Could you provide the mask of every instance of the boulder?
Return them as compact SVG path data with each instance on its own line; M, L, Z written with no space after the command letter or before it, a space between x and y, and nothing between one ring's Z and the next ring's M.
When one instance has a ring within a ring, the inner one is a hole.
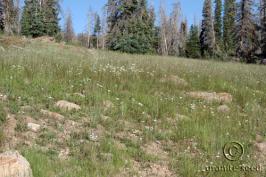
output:
M33 177L31 168L29 162L22 156L16 151L15 152L9 151L1 154L0 155L0 177Z
M70 111L75 110L77 111L81 109L81 107L79 105L63 100L59 101L55 104L55 106L64 111Z

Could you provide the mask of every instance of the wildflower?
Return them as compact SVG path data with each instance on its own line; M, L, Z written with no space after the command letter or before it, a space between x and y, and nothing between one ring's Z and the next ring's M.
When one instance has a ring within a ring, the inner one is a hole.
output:
M138 105L141 107L145 106L143 104L139 102Z
M101 88L103 88L103 86L98 83L96 85Z
M196 109L196 105L195 104L191 104L191 109L194 110Z

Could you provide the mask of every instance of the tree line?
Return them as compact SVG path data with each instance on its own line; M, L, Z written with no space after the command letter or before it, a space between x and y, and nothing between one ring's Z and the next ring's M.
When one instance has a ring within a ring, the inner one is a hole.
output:
M266 0L204 0L202 15L202 20L200 23L196 21L189 27L186 19L182 14L180 3L177 1L173 5L170 13L161 1L159 12L157 15L153 6L148 6L147 0L109 0L104 7L101 15L90 10L88 16L88 22L86 30L82 33L75 35L73 26L72 17L70 12L66 15L64 28L60 30L59 23L60 4L58 0L25 0L24 7L20 9L19 4L19 0L0 0L0 30L8 34L19 34L35 38L41 36L52 36L70 43L78 43L87 47L101 48L130 53L156 53L162 55L178 56L192 58L209 58L225 60L240 60L249 63L255 63L259 59L266 58Z

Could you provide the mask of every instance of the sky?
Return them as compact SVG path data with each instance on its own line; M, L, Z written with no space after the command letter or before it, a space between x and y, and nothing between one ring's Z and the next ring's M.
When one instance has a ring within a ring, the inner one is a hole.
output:
M90 9L101 14L103 8L107 1L108 0L61 0L62 14L65 14L70 11L72 15L75 33L78 33L85 32L87 24L89 11ZM195 20L199 21L201 18L203 2L203 0L179 0L181 6L183 17L187 19L190 26ZM167 11L170 12L172 8L173 3L177 2L175 1L177 0L161 0L163 1ZM148 0L149 5L153 4L154 5L156 9L156 13L158 14L159 10L160 0ZM60 23L62 27L64 23L64 16L66 15L62 15Z

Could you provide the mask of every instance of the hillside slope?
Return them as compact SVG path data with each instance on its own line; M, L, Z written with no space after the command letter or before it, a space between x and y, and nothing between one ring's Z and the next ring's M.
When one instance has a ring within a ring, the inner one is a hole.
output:
M0 136L2 151L9 149L15 149L19 151L29 160L35 177L88 177L95 176L111 177L152 176L163 177L168 176L197 177L201 176L222 177L236 177L243 176L254 177L263 176L262 172L254 172L237 170L232 173L220 172L206 172L206 166L215 165L239 165L244 164L255 165L263 163L264 157L254 146L256 134L262 143L266 134L266 68L262 66L220 62L145 55L131 55L88 49L39 40L15 39L20 41L5 43L0 41L0 94L0 121L2 125L2 132ZM228 161L223 155L223 148L225 144L234 141L240 142L245 150L243 158L235 162ZM56 104L62 99L81 107L80 109L66 110L63 105ZM30 125L39 125L36 130Z

